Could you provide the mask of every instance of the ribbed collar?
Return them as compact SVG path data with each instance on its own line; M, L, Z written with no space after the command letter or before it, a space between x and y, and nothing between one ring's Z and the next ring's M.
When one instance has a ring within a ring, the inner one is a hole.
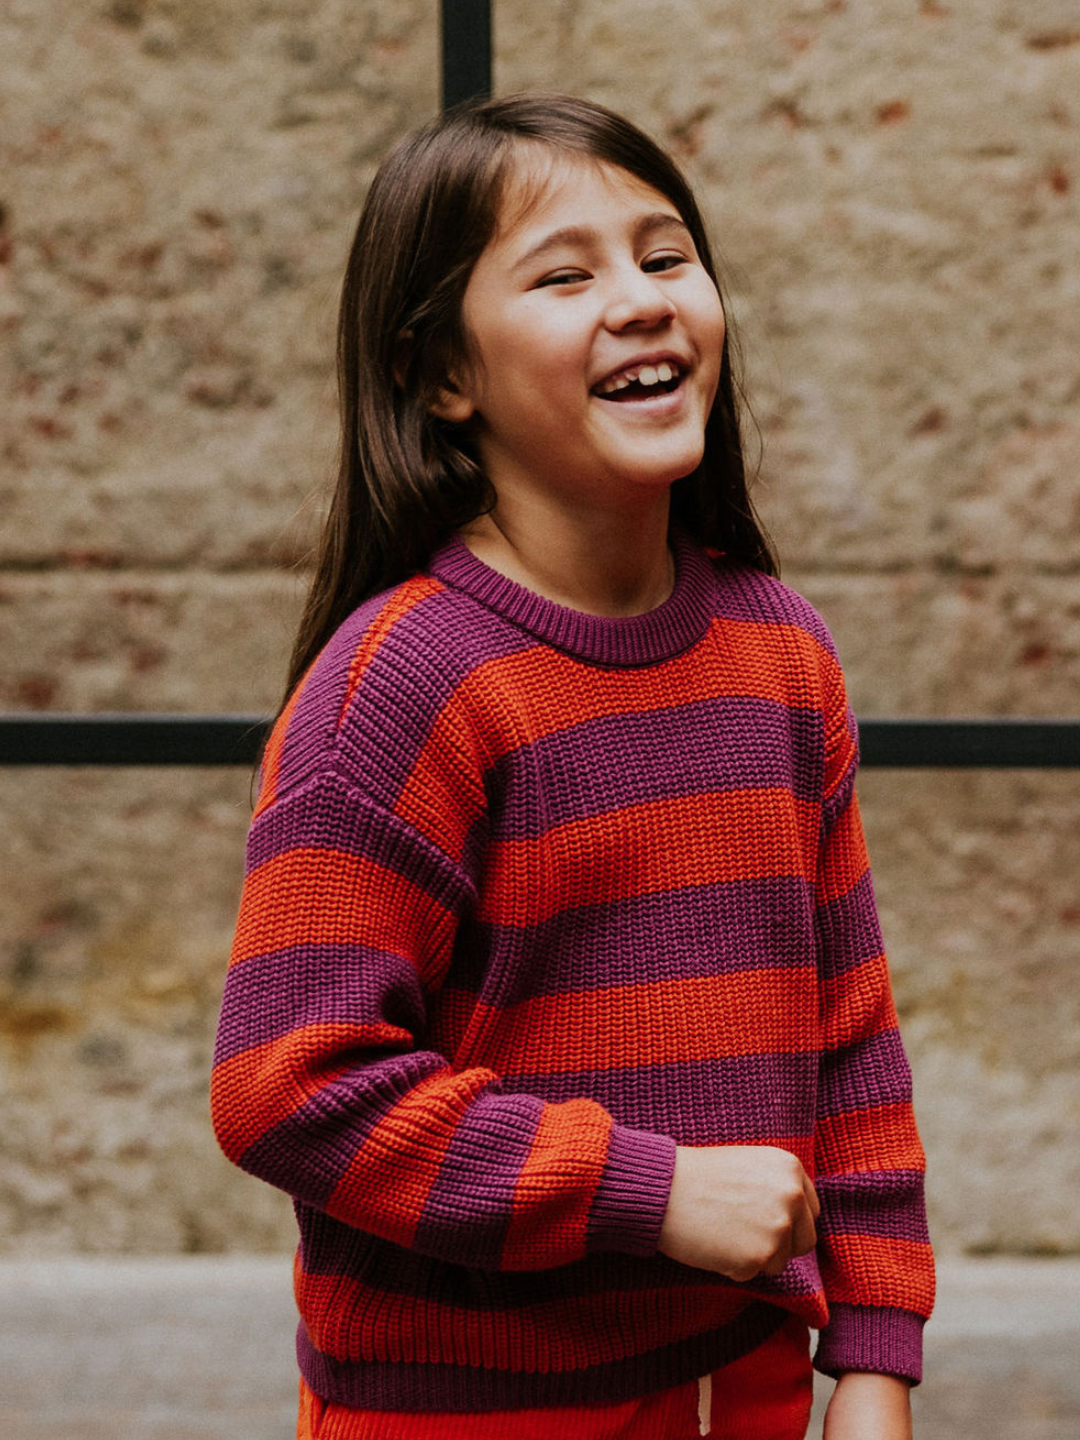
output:
M643 666L671 657L689 648L704 634L715 611L716 591L713 567L706 553L678 530L671 537L676 570L674 589L666 601L651 611L628 617L603 617L559 605L501 574L475 556L460 537L455 535L432 556L427 572L447 585L463 591L545 643L584 660L615 667Z

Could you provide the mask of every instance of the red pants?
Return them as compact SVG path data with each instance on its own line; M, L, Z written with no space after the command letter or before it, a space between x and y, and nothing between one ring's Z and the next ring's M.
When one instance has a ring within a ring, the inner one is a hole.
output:
M387 1412L351 1409L322 1401L301 1381L297 1440L560 1440L697 1440L705 1434L712 1440L805 1440L812 1402L812 1378L807 1327L793 1315L775 1335L747 1355L701 1379L666 1391L616 1404L517 1410L470 1414Z

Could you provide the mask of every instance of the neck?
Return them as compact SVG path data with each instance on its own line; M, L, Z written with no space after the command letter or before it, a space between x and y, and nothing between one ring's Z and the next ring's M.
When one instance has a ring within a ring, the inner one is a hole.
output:
M511 580L560 605L594 615L613 617L635 616L657 608L671 595L675 577L674 562L667 544L669 496L666 490L634 509L567 511L541 497L530 497L508 505L501 500L492 511L461 528L461 538L476 557Z

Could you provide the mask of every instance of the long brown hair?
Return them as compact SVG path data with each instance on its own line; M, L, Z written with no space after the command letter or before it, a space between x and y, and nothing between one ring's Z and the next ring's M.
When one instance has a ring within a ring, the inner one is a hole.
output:
M352 245L342 292L338 329L341 447L338 480L317 551L316 567L291 658L286 689L287 697L338 625L365 599L421 570L452 532L493 507L496 498L463 430L435 418L429 408L448 374L467 354L461 307L470 272L495 231L515 145L527 142L618 166L669 199L689 229L703 264L721 290L703 221L689 185L671 158L643 132L606 107L564 95L526 94L456 107L401 142L381 165L368 192ZM728 326L717 393L705 430L704 456L697 469L672 485L670 517L697 540L769 574L777 573L777 561L749 498L739 423L740 389L733 365L734 338Z

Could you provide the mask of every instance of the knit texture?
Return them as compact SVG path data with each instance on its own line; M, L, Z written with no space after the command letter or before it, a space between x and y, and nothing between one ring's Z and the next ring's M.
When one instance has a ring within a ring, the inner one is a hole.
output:
M858 741L834 647L816 611L781 583L675 538L676 584L668 602L644 615L609 620L556 606L485 566L455 537L422 573L361 605L322 651L280 717L266 750L215 1054L211 1107L220 1144L233 1162L293 1195L301 1234L295 1270L301 1372L322 1398L365 1409L469 1411L611 1402L682 1384L752 1351L795 1313L822 1332L815 1363L829 1374L864 1368L919 1379L922 1324L932 1305L933 1273L923 1202L924 1158L912 1116L910 1071L899 1039L854 788ZM815 1179L822 1205L817 1252L742 1286L656 1252L678 1145L771 1144L791 1150Z

